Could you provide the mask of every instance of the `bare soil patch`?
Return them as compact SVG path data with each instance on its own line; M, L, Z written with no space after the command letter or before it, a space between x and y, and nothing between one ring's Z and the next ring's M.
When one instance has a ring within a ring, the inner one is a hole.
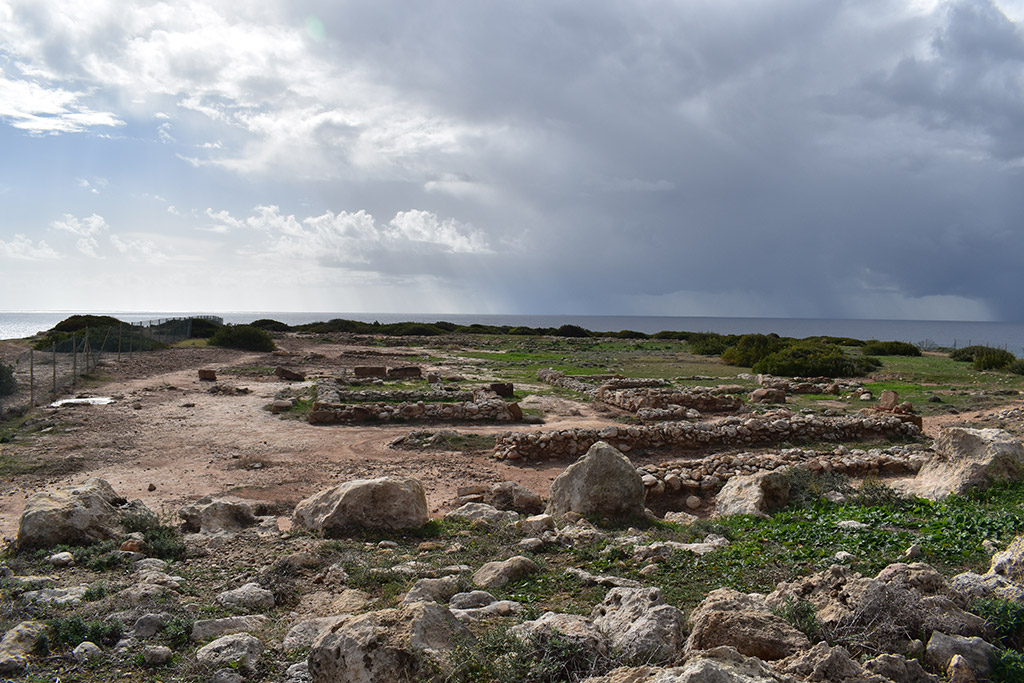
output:
M26 498L34 491L72 485L90 477L102 477L127 499L141 498L149 508L169 514L203 495L229 495L284 510L315 491L349 479L394 475L416 476L425 485L431 510L438 514L452 502L459 486L513 480L543 494L565 464L514 466L490 459L487 454L438 451L414 452L390 449L389 442L423 425L312 426L302 420L270 414L265 408L281 391L296 391L310 384L282 381L271 372L278 364L301 369L312 379L356 364L409 365L416 349L379 349L323 343L291 335L278 343L284 354L256 354L209 347L168 349L110 361L100 367L99 378L78 395L113 396L110 405L69 405L40 411L49 428L0 445L0 456L41 466L0 482L0 534L13 538ZM547 428L598 424L597 415L589 406L560 399ZM507 431L508 425L458 425L458 430L489 433ZM219 378L216 384L198 380L199 368L215 369ZM215 385L228 391L210 393ZM249 393L236 393L230 389L247 389Z

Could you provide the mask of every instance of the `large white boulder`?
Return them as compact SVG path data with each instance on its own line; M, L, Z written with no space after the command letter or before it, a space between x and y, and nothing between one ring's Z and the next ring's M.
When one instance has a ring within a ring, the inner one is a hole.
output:
M645 488L641 478L632 462L616 449L603 441L599 441L555 479L551 486L547 513L557 517L571 512L586 516L609 517L643 517L645 508Z
M153 523L157 522L156 516L139 500L129 503L115 492L108 482L98 478L90 478L82 485L53 492L42 492L34 494L28 499L19 524L17 544L20 549L51 547L58 544L85 545L118 538L126 533L122 522L128 517L142 518Z
M428 520L426 497L423 486L418 480L404 477L383 477L374 479L350 481L321 491L297 504L292 519L297 527L323 531L326 535L343 533L359 527L396 530L422 527Z
M676 658L685 643L685 616L679 609L664 602L658 588L630 588L618 587L610 590L603 601L593 609L591 617L597 627L607 636L612 647L631 660L655 662L662 662Z
M979 429L954 427L943 430L933 444L935 455L922 466L911 485L911 494L935 500L944 498L950 494L962 494L976 488L986 488L996 481L1015 481L1024 477L1024 448L1019 441L1006 431L995 429Z
M745 514L767 517L769 512L785 506L789 500L791 484L788 472L784 470L769 471L731 477L715 498L715 516L723 516Z
M444 668L448 651L461 639L472 640L471 634L446 607L430 602L417 602L398 609L388 609L364 614L341 622L324 632L314 641L307 660L312 683L332 683L336 681L363 683L415 680L435 667Z

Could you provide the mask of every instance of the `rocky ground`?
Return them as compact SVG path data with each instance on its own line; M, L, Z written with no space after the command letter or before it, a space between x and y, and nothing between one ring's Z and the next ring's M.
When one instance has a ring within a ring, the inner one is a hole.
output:
M302 419L316 376L348 376L355 365L417 365L460 387L504 379L452 349L399 348L289 336L280 337L275 355L207 348L170 349L105 363L83 394L113 397L111 404L45 408L26 415L1 446L0 528L8 543L0 589L0 674L26 680L334 681L357 680L683 681L699 676L721 679L929 681L932 677L999 676L988 655L1004 645L992 624L970 611L980 597L1014 604L1024 597L1017 546L990 560L1020 529L1016 522L977 531L978 551L934 568L916 561L941 557L914 522L886 525L843 508L813 514L834 515L857 540L844 544L834 531L811 536L819 547L770 555L784 546L773 527L748 527L808 489L805 467L780 483L743 472L728 485L741 491L739 503L712 490L661 493L655 520L645 515L645 465L664 482L673 472L651 466L671 458L665 453L618 455L619 472L551 488L572 460L515 463L491 458L487 439L509 425L415 425L423 434L411 449L391 446L412 431L409 423L312 426ZM626 413L579 396L519 383L516 397L528 414L543 415L544 425L517 426L517 430L603 429ZM110 506L110 519L79 524L62 536L51 517L27 533L23 514L77 486L88 511ZM309 503L310 496L344 482L380 477L419 482L409 501L400 492L360 493L360 502ZM1017 430L1023 409L1010 404L965 415L925 417L925 434L933 436L953 420ZM750 454L780 467L832 456L835 446L805 457L766 448ZM884 458L935 456L926 437L917 443L875 446ZM1013 445L989 476L997 480L1015 476ZM308 380L287 382L273 373L279 365L302 371ZM818 492L840 498L854 494L834 482ZM759 541L770 563L743 558ZM285 397L295 408L277 415L266 407ZM716 508L755 516L713 520ZM198 369L215 370L217 382L199 381ZM954 481L953 470L942 470L929 480ZM91 546L80 545L94 523L98 530ZM852 444L844 452L869 452L872 445ZM913 483L921 463L899 476Z

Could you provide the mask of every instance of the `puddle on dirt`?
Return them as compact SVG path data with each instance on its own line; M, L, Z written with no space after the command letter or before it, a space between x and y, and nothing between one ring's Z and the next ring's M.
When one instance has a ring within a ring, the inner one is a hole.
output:
M111 397L89 397L87 398L77 398L61 399L50 404L50 407L59 407L65 405L106 405L112 403L114 399Z

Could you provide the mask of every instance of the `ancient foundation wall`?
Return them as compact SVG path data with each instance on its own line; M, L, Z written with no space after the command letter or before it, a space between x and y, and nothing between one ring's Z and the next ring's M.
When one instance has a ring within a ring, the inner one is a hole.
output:
M669 422L652 425L608 426L600 430L579 428L546 432L507 432L498 436L493 454L497 459L526 460L562 459L578 456L599 440L604 440L626 454L635 448L652 449L669 448L686 450L739 448L814 441L848 442L882 437L895 438L920 435L920 430L916 426L891 415L867 416L829 417L769 413L757 416L729 417L713 422Z

